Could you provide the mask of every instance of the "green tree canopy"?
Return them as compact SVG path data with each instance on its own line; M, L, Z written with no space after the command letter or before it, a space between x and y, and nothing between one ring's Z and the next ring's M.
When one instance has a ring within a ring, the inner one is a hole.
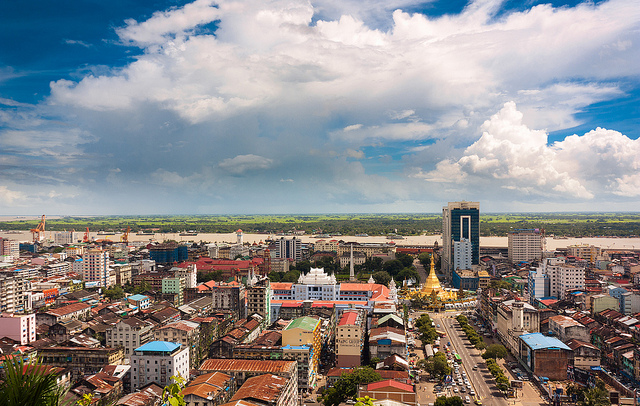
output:
M110 288L105 290L104 292L104 296L109 299L113 301L113 300L117 300L122 298L125 296L125 292L123 288L119 285L115 285Z
M395 259L401 262L404 268L412 266L414 260L412 256L408 254L400 252L399 252L395 254Z
M383 270L387 272L391 275L394 276L398 274L404 267L402 263L398 260L390 260L392 261L388 261L383 264Z
M437 398L435 403L434 406L463 406L463 401L461 397L457 396L448 397L444 396L443 396Z
M383 271L379 271L374 273L373 272L372 276L376 283L388 286L391 280L391 275L387 272Z
M335 406L343 402L348 399L354 399L357 394L358 385L379 381L381 379L379 374L372 368L367 366L368 367L360 367L355 369L350 373L343 374L334 385L334 386L325 391L323 402L325 406Z
M494 359L501 358L499 359L504 359L507 355L507 348L500 344L492 344L488 346L486 350L482 355L483 358L486 359L490 358Z

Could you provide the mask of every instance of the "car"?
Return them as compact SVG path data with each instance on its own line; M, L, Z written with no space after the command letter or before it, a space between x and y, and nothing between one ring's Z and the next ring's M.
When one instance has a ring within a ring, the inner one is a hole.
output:
M463 386L460 388L460 392L464 392L462 393L466 392L466 387Z
M465 403L470 404L471 402L470 398L471 397L467 396L465 398Z
M454 393L458 393L459 391L457 387L454 387L453 390Z
M414 357L418 355L414 352L410 352L412 353L409 353L409 356Z
M469 393L471 396L475 396L475 392L472 388L469 392Z
M477 365L473 366L472 370L473 369L475 372L478 368L478 367Z

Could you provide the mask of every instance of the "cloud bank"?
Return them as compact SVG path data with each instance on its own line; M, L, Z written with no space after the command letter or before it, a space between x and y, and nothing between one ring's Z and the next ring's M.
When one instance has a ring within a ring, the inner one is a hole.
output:
M580 125L579 114L589 105L623 96L628 88L638 84L640 10L633 0L615 0L558 8L541 4L520 12L500 12L502 1L474 0L460 13L433 17L405 11L417 5L411 2L351 2L280 0L194 1L183 6L159 11L144 21L128 20L115 30L121 43L137 53L132 62L101 75L88 74L76 80L62 79L51 82L51 95L39 106L8 105L0 114L0 163L5 166L2 175L17 194L1 208L8 209L41 182L74 188L73 195L84 195L84 202L108 213L124 210L107 203L134 192L157 195L164 205L141 199L129 207L133 213L152 209L164 212L437 211L445 201L459 199L491 201L493 210L518 210L537 203L539 209L575 207L610 208L612 203L622 210L632 207L640 194L638 141L612 129L599 128L550 143L548 133ZM44 169L33 179L29 179L35 161ZM255 194L274 197L255 205ZM102 204L100 188L109 199Z

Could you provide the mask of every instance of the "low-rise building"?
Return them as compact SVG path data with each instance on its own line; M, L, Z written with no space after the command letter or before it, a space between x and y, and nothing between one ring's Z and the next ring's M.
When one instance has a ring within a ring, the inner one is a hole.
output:
M600 366L601 352L596 346L587 342L576 339L569 339L566 343L569 348L571 348L571 352L569 362L576 368L590 371L592 367L596 367Z
M153 339L153 324L148 321L139 319L135 317L130 317L122 320L112 326L107 328L105 332L105 337L107 346L114 347L123 347L127 358L132 354L135 349L149 342Z
M199 364L202 359L204 354L200 354L200 343L199 324L191 321L180 320L180 321L170 323L155 330L154 335L156 341L167 341L181 344L185 347L190 349L190 362L192 367L199 365Z
M364 385L360 385L358 391L358 397L363 397L368 396L371 398L378 400L382 400L387 399L400 402L407 405L418 405L416 394L412 385L407 384L392 380L384 380Z
M520 359L535 375L547 377L552 380L558 380L563 381L567 379L567 372L571 350L566 344L554 337L549 337L539 333L532 333L520 335L520 344L518 354Z
M575 339L588 342L590 339L589 331L586 327L573 318L562 315L549 317L549 329L560 341L565 342L569 341L571 339Z
M36 314L36 320L37 326L46 325L51 326L59 322L74 319L85 320L91 315L91 306L85 303L75 303L69 305L53 309L50 309L46 312Z
M298 390L294 385L292 379L277 375L271 374L265 374L252 377L246 380L231 399L232 403L234 401L245 400L249 405L256 401L256 404L272 406L285 406L296 405L298 401Z
M38 355L44 364L65 368L70 368L74 378L99 372L101 368L107 365L115 365L122 364L124 360L124 352L122 348L105 348L99 347L95 348L85 347L64 347L56 346L54 347L46 347L38 349Z
M236 379L237 385L241 385L248 379L252 377L264 374L274 374L291 380L291 384L295 389L297 399L298 382L297 361L291 360L250 360L228 359L207 359L202 364L199 369L200 374L212 372L221 372L230 375Z
M181 392L186 406L215 406L220 405L228 401L236 390L235 380L229 375L218 372L213 372L198 376L185 387Z

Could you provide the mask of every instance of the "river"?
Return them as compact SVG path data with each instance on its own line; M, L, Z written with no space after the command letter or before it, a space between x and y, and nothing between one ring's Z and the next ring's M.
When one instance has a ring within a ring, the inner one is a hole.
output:
M606 249L631 250L640 248L640 238L604 238L600 237L592 238L565 238L557 239L546 237L547 250L552 250L578 244L594 245ZM235 233L200 233L196 236L182 236L177 233L157 233L152 236L146 235L137 235L132 232L129 236L129 241L155 241L174 240L180 242L212 242L220 243L224 242L235 243L237 238ZM440 235L423 235L421 236L408 236L402 239L389 240L384 236L370 236L366 237L344 236L331 237L330 239L336 239L348 242L371 243L377 243L394 241L398 245L433 245L436 241L442 246L442 240ZM480 237L480 243L481 247L507 247L508 243L507 237ZM21 242L28 242L32 240L32 234L27 231L11 232L1 231L0 237L17 240ZM271 234L243 234L243 242L253 243L281 237ZM102 239L109 239L113 241L120 241L121 233L100 235L92 231L89 238ZM319 239L309 235L298 236L303 243L314 242ZM53 239L53 232L47 231L44 238ZM81 239L84 233L78 231L78 235ZM290 235L284 238L292 238Z

